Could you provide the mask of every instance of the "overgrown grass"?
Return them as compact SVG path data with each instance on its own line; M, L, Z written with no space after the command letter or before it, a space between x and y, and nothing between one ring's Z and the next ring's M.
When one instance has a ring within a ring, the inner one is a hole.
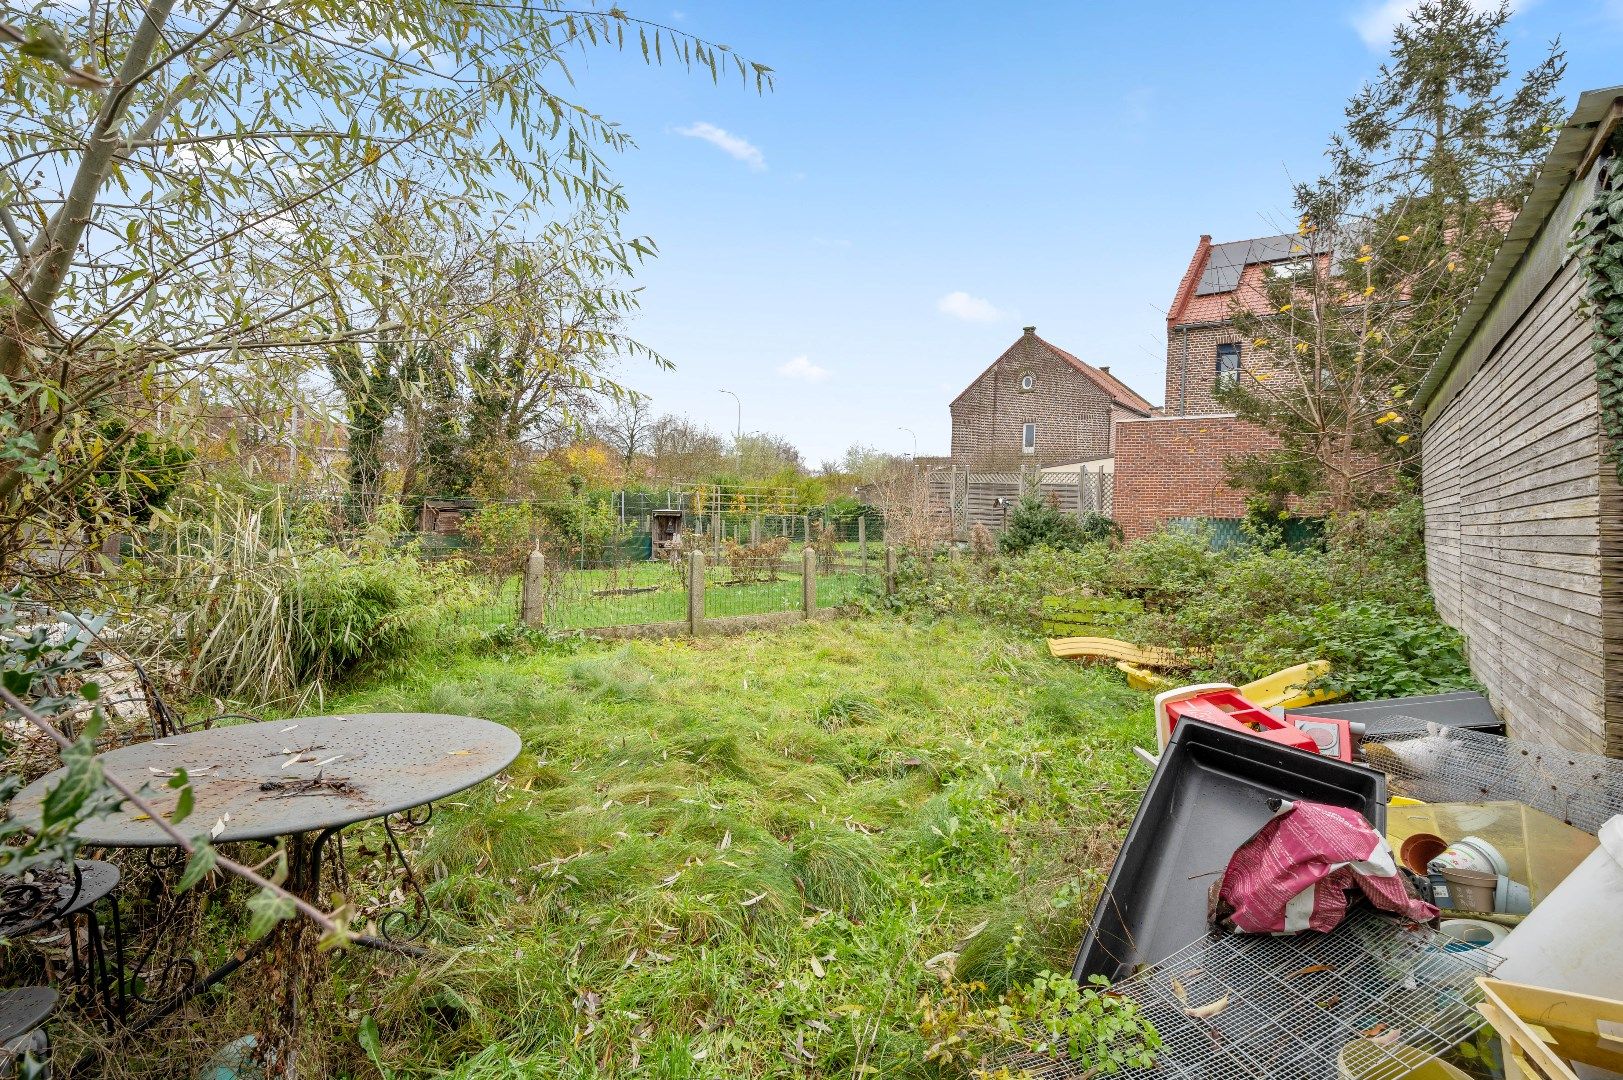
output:
M328 1076L380 1076L356 1040L363 1017L379 1025L383 1075L398 1077L937 1077L915 1028L917 1004L950 969L997 988L1070 963L1087 912L1148 773L1129 748L1152 737L1148 702L1107 670L1076 670L1045 657L1039 641L969 622L880 618L808 624L735 638L575 645L545 654L466 660L334 700L334 711L424 710L481 715L519 730L525 751L504 778L440 805L431 828L415 834L417 865L428 873L443 958L420 963L367 952L341 954L306 1010L312 1059ZM178 1032L204 1023L222 1042L250 1027L257 1001L244 974L221 1000L170 1025ZM162 1031L150 1032L124 1066L133 1075L187 1075Z

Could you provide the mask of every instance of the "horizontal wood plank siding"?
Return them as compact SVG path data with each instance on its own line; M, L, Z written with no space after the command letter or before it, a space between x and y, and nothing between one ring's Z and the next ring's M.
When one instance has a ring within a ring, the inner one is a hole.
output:
M1570 191L1489 313L1461 368L1470 374L1426 427L1423 452L1428 574L1440 614L1465 635L1472 668L1516 737L1623 755L1623 741L1607 718L1621 714L1614 689L1618 684L1617 570L1623 563L1623 529L1617 524L1623 499L1604 455L1590 347L1591 322L1580 313L1581 272L1564 250L1572 219L1586 200Z

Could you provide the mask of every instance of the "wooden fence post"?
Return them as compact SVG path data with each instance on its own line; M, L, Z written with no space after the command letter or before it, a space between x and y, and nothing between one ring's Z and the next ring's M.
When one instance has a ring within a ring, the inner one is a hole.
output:
M894 596L896 591L897 562L895 548L887 543L885 550L884 573L884 588L887 596Z
M689 552L687 571L688 612L687 618L690 635L698 636L702 631L704 620L705 554L700 548Z
M859 560L865 570L867 559L866 514L859 514L857 521L857 537Z
M816 609L816 583L817 551L809 544L803 548L802 602L804 618L810 619L814 616Z
M537 546L527 557L523 570L520 613L523 624L529 627L538 628L544 626L545 604L545 573L544 556Z
M760 534L761 520L759 515L753 515L750 520L750 542L752 546L760 543Z

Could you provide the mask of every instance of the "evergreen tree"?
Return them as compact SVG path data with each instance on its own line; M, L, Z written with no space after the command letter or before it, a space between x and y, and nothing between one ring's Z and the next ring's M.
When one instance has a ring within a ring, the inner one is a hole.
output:
M1395 33L1390 58L1346 107L1346 128L1331 141L1327 175L1296 190L1304 272L1267 276L1267 314L1238 310L1234 322L1268 360L1218 391L1221 402L1280 436L1283 449L1230 462L1232 479L1275 496L1282 490L1325 493L1332 508L1344 508L1383 488L1378 476L1417 461L1413 392L1439 354L1524 196L1560 121L1563 107L1556 91L1566 63L1558 41L1535 67L1515 78L1507 57L1508 4L1480 12L1467 0L1425 0Z

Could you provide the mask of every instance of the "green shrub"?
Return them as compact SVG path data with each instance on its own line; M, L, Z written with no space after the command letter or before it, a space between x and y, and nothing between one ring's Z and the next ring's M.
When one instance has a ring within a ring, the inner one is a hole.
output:
M1324 547L1299 551L1258 543L1214 551L1204 530L1168 529L1122 546L1092 542L1072 551L1043 546L993 559L919 560L906 564L898 584L898 604L940 615L970 615L1036 632L1044 595L1089 595L1136 598L1144 603L1144 614L1126 622L1118 635L1142 644L1174 648L1199 663L1199 675L1240 683L1307 660L1324 657L1334 669L1323 685L1362 700L1474 687L1458 635L1438 619L1425 579L1423 510L1412 497L1386 509L1334 516L1327 526Z
M1280 612L1268 619L1248 638L1235 641L1229 650L1229 673L1237 679L1253 678L1307 658L1329 659L1333 671L1321 684L1358 701L1477 688L1465 659L1461 635L1432 616L1420 616L1377 600L1359 600L1348 603L1328 603L1303 612Z
M477 592L457 562L424 563L410 549L392 548L380 532L348 546L318 545L289 528L285 508L278 502L259 507L242 500L224 500L210 508L197 508L163 532L153 534L146 560L126 571L128 585L137 592L136 609L156 613L152 634L144 638L147 650L177 662L197 692L261 702L283 700L349 674L370 663L394 660L421 645L426 628L445 614L474 602Z
M1076 551L1093 542L1119 537L1120 533L1114 522L1102 515L1092 514L1081 521L1034 496L1026 496L1020 500L1010 515L1006 528L999 538L999 550L1005 554L1021 554L1036 548L1047 548L1058 551Z
M359 558L330 547L303 559L283 586L294 674L300 680L328 680L345 675L364 663L388 661L406 654L418 643L431 614L438 576L407 553L371 553Z
M1041 616L1041 599L1048 595L1088 595L1101 589L1113 556L1107 544L1091 544L1077 551L1064 552L1042 547L1017 555L988 559L907 559L898 572L897 600L900 607L925 610L938 615L968 615L1035 632Z

